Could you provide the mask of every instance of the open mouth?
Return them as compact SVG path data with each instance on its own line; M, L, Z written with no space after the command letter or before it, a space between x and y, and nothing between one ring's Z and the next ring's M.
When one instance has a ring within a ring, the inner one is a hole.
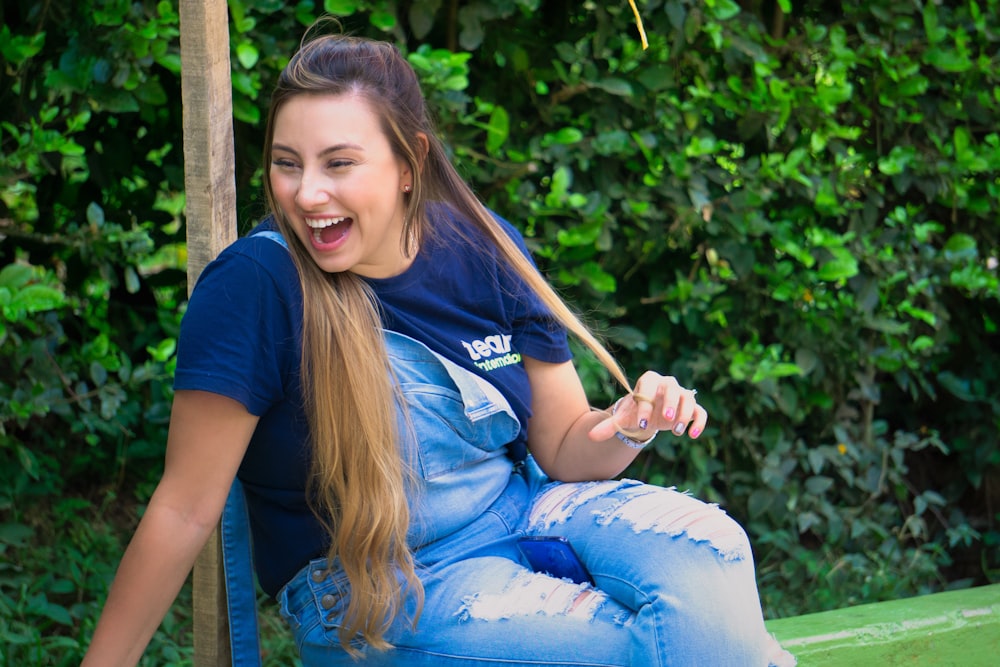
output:
M331 218L309 218L305 220L312 232L312 240L315 245L320 246L335 244L341 240L346 234L353 222L352 218L348 217L333 217Z

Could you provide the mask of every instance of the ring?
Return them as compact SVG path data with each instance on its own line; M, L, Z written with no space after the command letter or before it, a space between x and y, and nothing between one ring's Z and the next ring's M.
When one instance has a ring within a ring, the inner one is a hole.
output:
M631 395L635 403L643 402L652 404L654 403L654 399L650 397L634 392Z
M698 394L698 390L696 389L692 389L691 391L691 395L694 396L695 396Z

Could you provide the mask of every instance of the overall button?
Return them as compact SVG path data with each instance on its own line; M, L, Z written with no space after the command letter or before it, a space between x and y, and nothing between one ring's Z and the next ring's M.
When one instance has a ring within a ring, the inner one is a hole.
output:
M337 597L332 594L326 594L321 597L320 602L321 606L325 609L331 609L335 605L337 601Z
M317 583L321 582L325 579L326 575L326 571L317 569L312 571L311 576L312 580Z

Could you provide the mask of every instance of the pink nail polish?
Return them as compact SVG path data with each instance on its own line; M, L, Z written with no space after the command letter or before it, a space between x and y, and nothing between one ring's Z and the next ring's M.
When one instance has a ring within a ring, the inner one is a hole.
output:
M697 438L700 434L701 433L700 429L695 428L690 431L690 437L693 438Z
M664 416L667 420L671 420L675 417L675 412L674 408L670 407L672 408L667 408L667 409L664 414Z

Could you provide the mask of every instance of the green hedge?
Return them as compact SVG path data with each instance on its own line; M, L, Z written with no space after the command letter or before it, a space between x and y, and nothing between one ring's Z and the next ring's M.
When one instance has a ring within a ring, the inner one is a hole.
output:
M782 616L998 580L1000 576L1000 374L998 257L1000 241L1000 1L943 3L680 0L639 2L650 48L643 50L629 3L415 0L411 2L230 0L240 222L244 232L261 213L259 154L267 91L305 26L324 10L341 16L346 30L396 40L417 68L460 168L490 205L524 230L543 270L609 340L633 376L652 366L696 387L711 416L709 431L695 443L662 435L629 473L719 502L747 526L756 548L766 613ZM175 336L185 297L182 140L177 7L170 1L43 3L13 0L0 8L0 473L0 638L42 665L44 654L72 656L88 631L123 539L155 482L162 455ZM580 364L594 402L608 402L616 390L583 354ZM75 564L66 573L39 575L54 556ZM114 540L97 528L65 530L73 520L121 529ZM154 650L184 652L165 640Z

